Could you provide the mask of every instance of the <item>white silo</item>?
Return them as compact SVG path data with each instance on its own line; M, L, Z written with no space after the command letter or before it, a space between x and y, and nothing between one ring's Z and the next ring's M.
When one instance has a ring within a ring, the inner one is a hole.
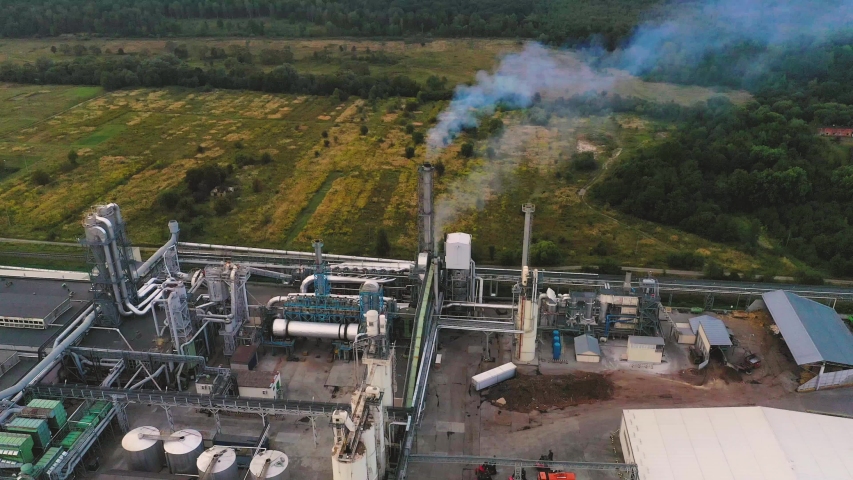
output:
M170 440L164 441L164 448L171 474L195 474L197 470L196 467L196 461L204 450L202 434L196 430L190 429L185 429L173 433Z
M237 461L236 453L234 449L226 447L219 447L215 446L204 451L198 458L196 464L199 477L203 477L207 480L238 480Z
M283 480L287 478L287 469L289 462L287 455L280 451L272 450L267 450L256 455L251 462L249 468L252 480Z
M143 438L145 435L160 436L160 431L156 427L148 426L141 426L130 431L125 435L122 441L122 446L127 454L129 470L156 473L160 471L165 463L165 458L162 441L158 439Z

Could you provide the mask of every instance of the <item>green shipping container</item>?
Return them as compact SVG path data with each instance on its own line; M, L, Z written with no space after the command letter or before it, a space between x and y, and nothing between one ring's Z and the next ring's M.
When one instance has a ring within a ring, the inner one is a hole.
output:
M42 419L36 419L20 417L16 417L6 425L6 430L10 432L23 433L30 434L33 438L35 446L39 448L47 448L51 438L51 433L46 420Z
M61 401L56 400L38 399L32 399L27 405L27 407L42 409L47 409L52 412L49 416L49 423L51 428L58 429L64 426L67 420L67 413Z
M25 434L6 432L0 432L0 458L16 462L29 463L34 459L32 451L33 447L33 439L31 435Z
M103 418L106 414L113 406L108 402L102 401L96 401L88 408L88 413L97 415L99 418Z
M70 431L62 440L60 443L60 446L68 450L70 450L82 434L82 432L78 431Z
M37 475L43 472L53 464L59 457L62 453L63 449L59 447L50 447L42 456L34 466L34 471L37 472Z
M100 420L96 414L89 413L78 420L75 427L77 430L84 431L98 424Z

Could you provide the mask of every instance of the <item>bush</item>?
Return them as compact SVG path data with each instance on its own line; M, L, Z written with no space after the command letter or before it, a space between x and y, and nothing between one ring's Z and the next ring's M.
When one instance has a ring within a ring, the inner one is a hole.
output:
M407 146L405 149L405 157L409 159L413 158L415 155L415 148L412 146Z
M614 261L610 259L606 259L597 266L599 274L616 275L621 275L623 272L621 267Z
M445 171L445 165L440 161L434 164L433 165L433 166L436 172L439 176L443 175Z
M237 149L243 149L244 147L244 146L243 142L238 140L234 143L234 147Z
M222 185L227 177L227 171L222 167L216 164L211 164L188 169L184 180L191 193L195 194L194 197L202 198L209 195L210 191L217 187Z
M174 210L180 201L182 197L179 192L173 189L168 189L160 192L157 196L156 200L158 204L162 207L167 210Z
M260 161L260 163L264 165L269 164L273 162L273 158L269 152L266 152L262 154Z
M571 160L571 168L578 171L593 171L597 169L598 165L596 161L593 152L580 152L572 155Z
M325 130L321 132L322 139L323 138L328 138L328 132Z
M813 271L799 270L794 273L794 279L795 283L799 284L810 285L823 285L824 281L823 277L819 274Z
M254 193L258 193L262 191L263 190L263 186L261 180L258 178L254 178L252 182L252 190Z
M367 126L366 125L362 125L360 128L360 133L361 135L365 135L367 134L369 130Z
M391 248L390 242L387 234L384 229L380 229L378 233L376 245L376 253L377 257L384 257L390 254Z
M256 160L253 156L246 154L241 153L236 156L235 161L237 165L241 167L255 164Z
M460 151L461 155L467 158L473 156L474 152L474 146L471 142L467 142L462 144Z
M690 252L681 252L679 253L672 253L667 255L667 265L673 269L692 270L702 269L706 259L701 255Z
M600 256L606 256L610 254L610 250L607 244L602 240L597 243L596 246L591 249L590 252L591 255Z
M36 185L40 185L42 186L46 185L50 183L51 179L49 174L43 170L38 169L33 172L31 176L32 180Z
M78 156L78 152L74 150L70 150L67 155L67 159L69 164L75 165L77 164Z
M534 266L552 266L558 264L560 260L560 253L557 245L550 241L540 241L530 246L530 263Z
M719 264L713 261L707 263L704 274L705 278L715 280L727 280L723 267Z
M490 134L494 135L500 133L504 128L504 124L502 120L498 118L491 118L488 123L487 128Z
M502 249L499 255L498 261L501 265L506 266L517 266L521 264L521 257L522 251L519 249Z
M412 134L412 138L415 145L418 145L424 143L424 134L421 132L413 132Z
M407 123L405 127L405 130L406 134L412 134L414 131L414 125L411 123Z
M417 110L420 104L419 103L416 99L410 99L406 101L405 106L405 110L411 112Z
M224 197L217 197L214 201L213 207L216 214L222 216L226 214L231 211L232 207L230 198L222 196Z

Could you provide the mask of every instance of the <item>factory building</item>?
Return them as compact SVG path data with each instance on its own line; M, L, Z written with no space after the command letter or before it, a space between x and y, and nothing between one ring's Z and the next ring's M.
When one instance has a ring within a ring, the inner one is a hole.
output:
M596 363L600 362L601 356L601 350L598 340L591 336L587 335L581 335L574 338L574 344L576 361L587 363Z
M665 344L664 339L660 337L652 337L628 336L627 360L631 362L661 363L663 359L664 348Z
M798 391L811 391L820 389L853 385L853 334L843 323L836 311L830 307L787 291L778 290L763 294L762 298L774 322L796 362L811 378L798 387Z
M273 372L251 371L239 371L236 375L239 397L275 399L281 397L281 376L279 372Z
M625 462L636 463L640 480L728 479L735 480L853 479L853 435L853 419L842 418L756 406L743 407L623 410L619 438Z

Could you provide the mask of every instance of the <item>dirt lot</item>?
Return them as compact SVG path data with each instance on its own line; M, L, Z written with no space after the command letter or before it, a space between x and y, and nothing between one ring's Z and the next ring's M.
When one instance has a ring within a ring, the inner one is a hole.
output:
M490 388L484 398L500 406L499 400L503 398L506 403L503 407L509 410L520 412L529 412L533 410L537 410L544 413L553 408L562 408L611 399L613 396L614 386L607 375L595 373L579 373L557 376L536 374L532 375L520 375Z

